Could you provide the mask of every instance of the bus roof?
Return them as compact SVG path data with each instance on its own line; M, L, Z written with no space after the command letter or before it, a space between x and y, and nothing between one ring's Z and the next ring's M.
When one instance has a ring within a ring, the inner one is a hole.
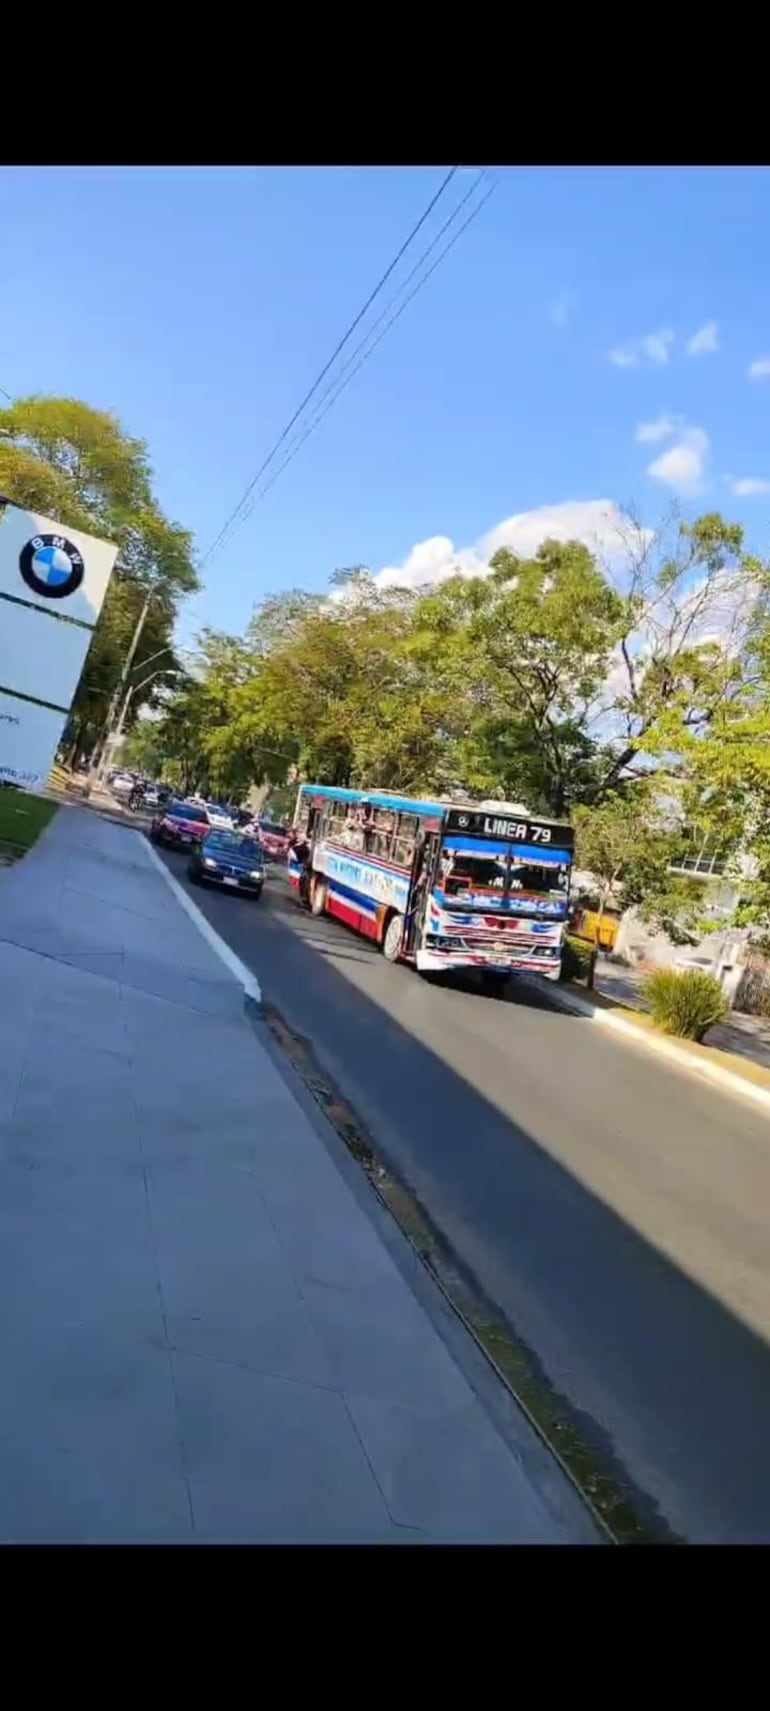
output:
M435 798L429 801L378 790L361 790L327 786L316 783L303 783L299 787L301 793L322 795L332 800L353 803L369 803L376 807L442 817L450 811L486 812L506 815L521 814L531 821L564 829L564 822L532 812L522 805L488 799L477 801L455 797Z
M367 802L376 807L381 807L407 813L412 812L442 816L449 804L437 800L427 801L376 790L367 791L328 786L321 784L304 783L300 787L301 792L312 795L317 794L340 802L359 803Z

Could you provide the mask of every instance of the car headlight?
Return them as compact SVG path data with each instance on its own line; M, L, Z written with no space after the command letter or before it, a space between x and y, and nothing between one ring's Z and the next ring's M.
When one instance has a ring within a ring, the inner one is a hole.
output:
M204 857L203 865L210 869L216 869L218 863L213 859L208 857Z
M249 878L253 881L261 881L263 878L263 870L254 870L249 874Z

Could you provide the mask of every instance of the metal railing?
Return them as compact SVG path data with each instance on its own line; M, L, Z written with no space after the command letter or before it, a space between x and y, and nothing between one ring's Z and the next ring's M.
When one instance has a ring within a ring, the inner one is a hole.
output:
M703 849L698 855L686 856L671 864L670 871L674 873L680 873L690 876L709 878L724 877L727 871L728 862L725 857L714 855L710 856Z

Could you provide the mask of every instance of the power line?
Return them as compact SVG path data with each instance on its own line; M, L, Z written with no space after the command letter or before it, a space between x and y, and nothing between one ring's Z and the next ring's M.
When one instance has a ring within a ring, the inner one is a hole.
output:
M481 169L477 177L470 186L388 302L328 385L314 407L313 421L321 419L323 403L338 386L339 382L355 362L357 356L363 351L372 335L381 324L446 233L455 222L466 203L476 193L487 174L487 169ZM292 454L308 435L304 434L295 443L295 448L288 448ZM285 467L285 461L280 467Z
M347 377L333 394L324 408L317 413L284 460L261 489L257 497L263 498L315 429L359 371L371 357L388 332L435 271L463 233L477 216L497 187L499 180L494 180L490 187L430 267L387 322L378 336Z
M222 543L227 532L294 426L350 338L393 272L457 172L459 167L454 166L449 171L424 211L337 346L266 458L204 556L201 565L202 569Z

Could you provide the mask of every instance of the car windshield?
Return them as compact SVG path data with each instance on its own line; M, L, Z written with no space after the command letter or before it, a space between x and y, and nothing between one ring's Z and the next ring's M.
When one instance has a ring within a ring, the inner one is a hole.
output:
M205 840L205 845L207 853L226 855L239 855L252 862L256 866L262 863L262 853L258 844L254 839L241 836L234 832L216 831Z
M439 869L439 884L447 896L460 896L467 892L482 891L498 892L505 896L521 893L549 896L562 896L567 893L569 881L569 867L565 864L558 866L519 861L513 852L500 852L499 856L477 855L445 847L442 851Z
M286 829L283 825L262 819L260 822L260 830L267 835L282 837L286 835Z
M200 824L207 823L206 810L198 805L187 802L174 801L166 806L166 817L193 821Z

